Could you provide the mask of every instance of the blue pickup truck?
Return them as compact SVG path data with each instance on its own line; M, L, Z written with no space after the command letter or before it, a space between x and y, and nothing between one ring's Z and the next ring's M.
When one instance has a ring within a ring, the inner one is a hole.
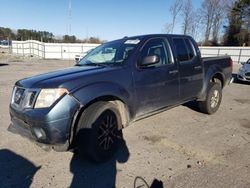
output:
M191 37L182 35L161 35L148 35L129 37L105 43L99 46L85 56L76 66L57 71L35 76L17 81L14 87L10 107L11 122L9 130L28 137L37 142L50 146L57 151L77 150L81 154L97 161L102 161L111 157L117 148L119 142L122 138L122 129L132 122L192 100L196 102L201 112L212 114L217 111L221 103L223 87L230 83L232 72L232 61L230 56L202 58L197 44Z

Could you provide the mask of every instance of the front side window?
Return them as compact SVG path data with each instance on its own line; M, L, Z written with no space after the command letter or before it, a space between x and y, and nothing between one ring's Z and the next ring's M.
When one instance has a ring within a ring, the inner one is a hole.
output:
M160 39L152 39L147 42L144 46L141 52L141 58L143 59L148 56L150 56L157 55L159 58L159 62L155 65L154 66L158 65L162 65L171 63L169 52L164 40L159 38Z

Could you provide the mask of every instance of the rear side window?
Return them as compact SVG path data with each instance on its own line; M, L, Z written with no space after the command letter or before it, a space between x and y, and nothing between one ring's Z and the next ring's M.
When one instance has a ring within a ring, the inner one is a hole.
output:
M183 61L187 61L193 59L196 55L193 43L188 39L178 38L174 38L173 40L175 47L177 55L177 57L180 62Z
M181 38L173 38L173 40L175 47L177 55L178 60L181 61L185 61L189 60L189 53L187 49L186 45L183 39Z
M185 44L186 42L189 57L189 59L191 59L195 56L194 49L194 48L189 39L185 39Z

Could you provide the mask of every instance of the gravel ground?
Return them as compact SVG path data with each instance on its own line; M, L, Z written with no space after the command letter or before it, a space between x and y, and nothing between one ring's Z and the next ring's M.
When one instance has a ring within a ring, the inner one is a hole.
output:
M218 112L210 116L197 112L191 104L183 105L131 124L123 132L126 141L116 155L109 161L103 164L93 164L74 155L70 152L63 152L45 151L27 139L7 131L10 121L8 107L13 84L19 79L53 70L72 66L74 62L53 60L19 59L15 61L8 56L0 57L0 168L0 187L32 187L37 188L44 187L126 187L130 188L134 187L134 179L138 176L143 178L150 186L155 179L163 182L165 188L174 187L217 187L241 187L250 188L250 118L249 114L250 108L250 85L234 83L224 89L222 103Z

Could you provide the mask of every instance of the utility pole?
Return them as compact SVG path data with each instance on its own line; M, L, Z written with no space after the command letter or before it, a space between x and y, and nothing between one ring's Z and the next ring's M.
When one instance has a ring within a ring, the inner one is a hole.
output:
M72 12L71 7L71 0L69 0L68 9L68 35L71 36L71 18L72 20L71 14L71 10ZM68 45L68 56L69 66L70 64L70 48Z
M71 4L71 0L69 0L68 9L68 29L67 27L68 32L67 30L68 35L71 35L71 24L72 14L71 16L72 9Z

